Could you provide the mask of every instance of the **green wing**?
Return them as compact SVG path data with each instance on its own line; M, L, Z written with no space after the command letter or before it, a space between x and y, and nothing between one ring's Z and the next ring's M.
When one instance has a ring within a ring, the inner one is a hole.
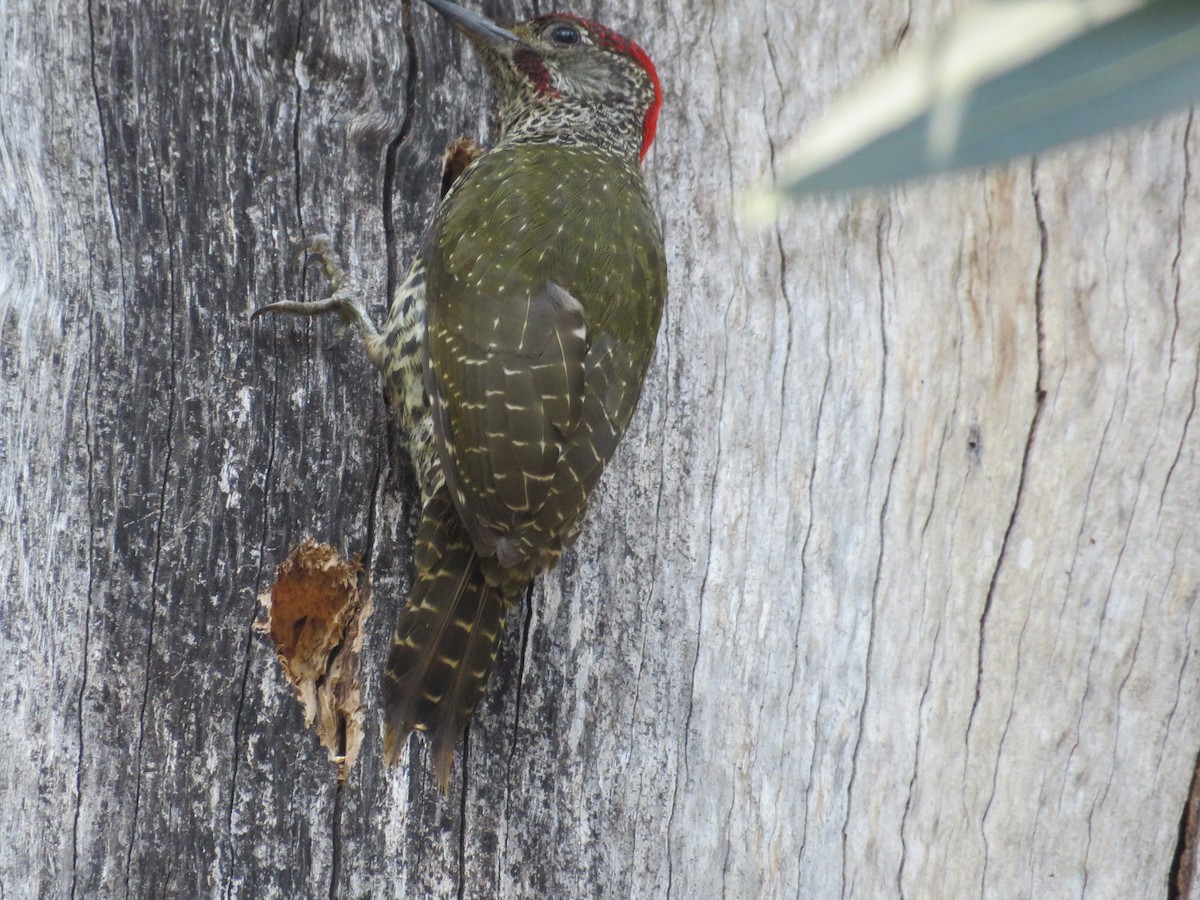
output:
M509 567L555 555L576 530L587 499L632 416L654 345L665 292L665 267L658 227L637 169L613 157L587 150L527 145L492 151L469 168L438 211L428 246L426 382L433 409L437 444L450 492L479 552Z

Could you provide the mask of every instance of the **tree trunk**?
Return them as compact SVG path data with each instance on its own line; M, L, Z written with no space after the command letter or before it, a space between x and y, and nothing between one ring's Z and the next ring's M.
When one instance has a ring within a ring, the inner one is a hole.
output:
M294 240L326 231L376 317L411 255L438 190L437 155L455 135L486 136L490 98L479 61L423 3L106 3L0 4L0 585L0 735L10 758L0 785L0 896L82 896L1147 897L1196 890L1190 792L1200 745L1195 609L1200 588L1200 430L1194 422L1200 376L1200 194L1191 174L1200 139L1190 114L1000 169L854 197L805 202L765 229L737 217L738 193L769 172L785 141L896 46L929 34L947 4L628 0L579 8L636 37L659 63L667 102L647 173L670 251L671 293L654 365L634 424L594 500L583 538L513 619L492 685L457 757L450 797L437 792L422 738L395 771L382 766L378 675L408 580L413 488L366 354L326 321L247 321L254 307L327 290L288 263ZM268 642L251 628L275 568L306 535L362 557L375 591L362 654L366 741L345 782L309 730ZM532 12L507 0L477 5L504 22Z

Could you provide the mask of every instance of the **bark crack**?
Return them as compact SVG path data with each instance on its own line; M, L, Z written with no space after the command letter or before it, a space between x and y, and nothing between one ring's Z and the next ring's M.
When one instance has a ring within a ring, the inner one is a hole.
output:
M345 782L340 777L335 787L333 817L333 825L331 837L331 871L329 891L329 899L334 900L338 897L338 887L340 879L342 864L342 844L340 830L343 811Z
M122 263L122 272L124 259L121 233L112 186L112 178L107 135L104 125L104 112L97 73L97 48L95 18L92 0L88 0L87 8L89 37L89 50L90 74L97 115L98 128L101 142L101 151L105 176L106 194L118 249L118 256Z
M71 847L71 881L70 896L74 898L77 892L79 837L82 803L84 759L84 706L89 676L90 629L95 587L96 545L96 509L94 493L95 458L93 448L93 438L91 396L95 354L95 326L93 316L88 312L88 362L84 385L83 401L85 449L87 460L87 477L86 481L88 520L88 577L82 646L82 668L77 699L77 766L75 776L75 804L73 816Z
M777 218L774 224L775 248L779 259L778 282L779 295L783 300L786 329L783 364L780 376L777 407L779 418L774 458L776 469L783 453L786 430L786 400L793 344L794 318L793 299L789 288L788 255L784 244L780 222ZM791 662L791 673L784 710L785 732L790 722L795 687L801 631L800 622L803 615L804 601L803 578L806 562L804 552L812 531L812 511L810 490L809 515L800 556L801 573L796 628L793 637L793 652ZM771 17L767 14L764 18L763 45L766 51L772 77L781 98L788 93L780 73L771 34ZM768 153L769 170L773 181L777 176L777 148L766 106L766 93L764 90L762 108ZM816 452L820 415L828 385L828 368L818 407L817 432L814 436L813 464L815 468ZM765 693L759 708L759 720L766 700ZM780 480L776 471L776 484Z
M788 284L788 261L783 241L780 220L776 216L774 228L775 243L779 259L779 271L778 284L780 295L783 299L787 325L783 367L779 383L778 408L781 412L776 447L775 459L778 461L785 434L783 410L785 406L785 400L792 349L793 319L793 303ZM769 156L769 164L772 180L776 178L777 151L766 109L766 96L764 91L762 112ZM764 42L773 75L779 89L783 94L784 88L778 70L768 27L764 33Z
M792 664L787 703L785 709L785 733L790 723L794 692L797 683L796 672L800 657L800 646L805 606L806 591L805 582L808 571L808 551L815 520L814 495L813 485L816 479L820 447L821 432L832 369L832 356L829 337L832 324L832 304L826 303L824 354L825 370L820 396L818 400L813 439L813 456L809 465L807 498L808 518L800 551L801 570L799 607L793 641Z
M507 856L508 841L510 833L510 815L512 788L512 768L519 740L519 728L523 699L523 688L527 662L528 645L530 638L534 609L533 595L535 582L531 581L524 595L525 612L518 663L516 695L510 748L506 762L505 772L504 817L504 833L502 842L503 856Z
M1098 621L1098 633L1103 631L1113 593L1116 578L1124 559L1132 526L1142 494L1143 481L1139 473L1138 486L1128 517L1121 544L1112 569ZM1120 404L1120 414L1115 404L1106 424L1093 474L1099 466L1099 457L1103 452L1114 416L1118 416L1115 429L1120 432L1125 410L1128 405L1128 392L1132 376L1132 358L1127 365L1125 378L1126 400ZM1114 741L1119 739L1121 711L1121 693L1132 669L1144 625L1145 607L1143 602L1138 636L1129 665L1117 691L1116 700ZM1083 701L1092 693L1091 678L1097 654L1099 642L1094 642L1091 647L1085 676ZM1076 722L1076 739L1067 758L1067 768L1071 766L1083 729L1084 710L1082 702ZM1111 768L1110 777L1101 794L1093 803L1089 813L1089 827L1096 807L1105 799L1111 780ZM1123 345L1128 346L1128 333L1130 314L1129 306L1127 301ZM1138 471L1144 474L1146 462L1156 440L1147 443L1147 450ZM1090 843L1085 856L1085 882L1090 854ZM1091 488L1090 482L1088 496L1090 502ZM1116 748L1114 743L1114 768Z
M990 861L990 857L986 851L988 844L986 836L986 828L997 791L1000 765L1016 708L1016 695L1020 678L1020 662L1030 618L1030 610L1027 606L1017 642L1013 675L1013 695L997 747L990 791L981 818L980 830L985 844L985 850L982 881L986 886L987 880L987 872Z
M931 684L937 645L940 637L942 622L939 618L931 644L931 649L926 669L925 682L917 708L917 731L914 752L912 772L908 784L899 830L901 851L896 880L897 894L902 900L906 896L903 885L903 880L906 868L908 843L906 836L906 829L916 783L919 773L923 739L923 715Z
M301 235L304 231L302 192L302 172L301 129L304 87L297 73L294 77L295 83L295 109L292 126L293 178L294 200L297 212L297 219ZM293 60L294 69L298 69L302 64L302 34L305 16L305 8L303 0L300 1L298 11Z
M1188 148L1193 126L1195 111L1194 107L1189 110L1182 145L1184 169L1177 220L1175 252L1171 264L1171 269L1174 275L1174 287L1172 301L1172 307L1174 315L1168 362L1168 382L1176 357L1176 342L1180 320L1179 303L1182 276L1180 270L1186 221L1186 206L1192 178L1191 167L1191 160Z
M704 601L711 572L714 541L715 522L716 484L721 470L722 444L721 428L716 428L713 475L708 507L708 525L706 561L697 599L697 640L690 675L683 741L683 765L686 778L690 779L690 747L691 725L695 707L696 679L703 635ZM730 341L729 316L737 297L736 291L728 298L723 315L723 364L721 368L717 422L723 421L727 397ZM670 847L678 804L680 783L677 781L667 825L667 840ZM728 175L730 197L735 193L736 181L732 168L733 153L727 152L725 158L730 161ZM711 18L707 23L708 48L715 59L719 55L715 46ZM717 81L717 108L722 112L726 106L721 81ZM733 145L725 123L726 119L723 115L721 133L728 152ZM671 896L673 872L669 864L667 898Z
M708 507L708 525L706 562L697 598L697 637L689 681L687 708L684 724L683 747L683 765L686 777L690 779L690 744L691 726L695 702L696 678L703 634L704 602L711 570L715 523L716 481L721 468L722 446L721 429L716 430L713 475ZM726 354L726 365L722 367L721 375L719 408L716 421L723 421L727 394L727 385L729 328L722 329ZM677 780L667 824L667 841L670 848L676 814L680 784ZM673 873L669 855L667 897L671 896ZM726 326L735 297L731 296L725 308L724 322Z
M168 227L166 247L169 303L168 310L169 347L166 428L166 443L159 488L158 507L154 531L154 552L149 591L150 607L144 658L144 681L138 716L138 732L134 761L136 771L133 810L125 868L125 897L130 897L133 857L136 844L141 800L143 767L142 762L151 679L160 572L167 493L174 446L174 418L177 399L177 376L178 354L176 323L178 284L175 266L174 239L169 224L172 220L167 213L161 167L157 173L160 211Z
M927 530L932 520L933 513L936 508L938 494L940 486L941 464L945 448L950 435L952 421L956 420L957 402L952 407L950 417L944 422L938 446L933 463L934 481L930 494L929 505L920 532L920 537L923 542L927 534Z
M1072 557L1066 573L1066 585L1063 591L1058 616L1060 621L1064 619L1074 580L1075 569L1081 552L1087 543L1083 538L1091 509L1093 492L1099 472L1102 453L1113 425L1115 405L1107 417L1099 442L1100 450L1092 464L1083 500L1082 511L1074 540ZM1058 637L1054 649L1058 648Z
M646 641L646 628L642 627L635 681L630 708L630 719L626 733L630 735L635 734L636 721L639 708L640 687L644 665ZM653 609L654 594L652 582L650 592L646 599L645 609ZM649 572L657 572L657 554L653 553L650 566L645 570ZM640 795L637 800L637 807L640 808Z
M364 551L360 560L363 570L363 577L370 586L379 508L379 501L378 497L383 478L384 462L377 462L371 481L369 489L370 500L368 505L365 541Z
M902 417L894 454L890 464L878 521L879 549L871 592L869 613L870 617L863 673L863 697L857 718L858 727L851 756L850 771L846 791L846 809L841 831L841 896L846 896L847 887L849 828L852 811L852 802L871 691L871 677L878 617L878 597L886 546L886 522L891 496L891 489L905 435L905 423ZM870 468L873 475L883 434L888 384L889 344L886 325L885 244L886 233L891 223L890 212L885 212L878 220L876 230L876 249L879 278L879 321L881 354L880 403L875 442Z
M83 634L82 667L77 703L77 766L75 776L75 805L72 824L70 897L76 897L78 883L79 832L82 810L84 751L84 705L89 676L90 631L95 585L96 539L96 506L94 496L95 459L93 449L91 396L92 380L95 364L95 323L91 311L88 315L88 363L84 389L85 446L87 462L88 556L88 582ZM119 261L118 273L124 296L124 252L120 224L113 192L113 183L104 111L98 74L97 37L94 5L93 0L87 0L89 74L95 106L107 202ZM126 871L128 880L128 856Z
M1044 350L1045 336L1043 315L1044 299L1044 279L1048 253L1048 230L1041 204L1037 173L1037 160L1031 164L1030 179L1035 217L1039 234L1039 257L1035 280L1034 298L1036 335L1035 356L1035 404L1022 456L1021 466L1013 504L997 558L993 569L980 618L975 691L966 729L965 744L969 747L974 721L981 699L987 625L1000 575L1005 563L1015 527L1022 505L1033 449L1044 408L1046 393L1044 386ZM981 895L986 893L986 880L990 857L990 848L985 828L986 813L980 820L979 830L984 852L980 880ZM995 777L992 778L992 797L996 789ZM964 754L964 767L968 756Z
M1110 774L1100 798L1101 804L1107 799L1108 793L1112 785L1112 776L1118 764L1117 756L1119 747L1122 724L1122 713L1124 694L1136 664L1145 632L1146 608L1148 604L1144 602L1142 605L1138 630L1131 653L1129 655L1129 663L1117 689L1115 708L1115 719L1113 737L1113 749L1110 768Z
M807 844L807 834L814 786L817 782L818 778L816 770L817 766L817 743L814 726L814 738L811 744L804 798L804 813L799 846L796 855L798 860L802 860ZM825 693L823 689L818 696L817 708L813 716L814 722L820 722L823 714L823 708Z
M1031 166L1030 179L1035 216L1039 234L1039 257L1035 280L1034 300L1036 335L1035 360L1035 404L1022 456L1021 466L1013 505L989 584L980 618L975 692L966 730L966 742L969 742L981 697L987 624L991 611L1000 574L1006 560L1016 522L1019 516L1029 471L1033 447L1044 408L1046 393L1044 386L1044 350L1045 336L1043 316L1044 298L1044 281L1048 250L1048 231L1042 208L1035 161Z
M1088 865L1093 836L1093 816L1095 808L1095 801L1093 801L1088 814L1086 826L1086 837L1080 895L1082 897L1088 897L1087 891L1089 880L1090 871Z
M254 582L255 590L251 605L250 619L246 627L237 706L234 714L229 797L226 813L226 837L223 853L229 864L223 893L226 900L233 896L234 873L236 868L233 852L233 820L237 802L237 785L239 774L242 724L248 695L249 675L253 660L253 624L258 615L257 595L261 592L267 551L270 516L270 495L276 449L276 417L280 379L274 377L270 382L269 401L266 407L267 458L263 479L263 509ZM304 232L304 223L301 181L302 160L300 137L303 87L296 77L295 110L292 133L294 199L297 225L300 235ZM301 53L305 8L303 0L299 7L294 39L295 48L292 58L298 65L297 55ZM332 895L336 887L336 835L334 870L329 889ZM301 264L299 273L302 285L305 278L306 267ZM335 796L334 827L336 831L338 797Z
M1174 720L1179 708L1180 698L1185 695L1184 676L1193 653L1192 642L1189 637L1184 648L1177 676L1172 707L1167 716L1163 728L1163 735L1174 734ZM1173 549L1171 566L1163 582L1163 591L1159 598L1161 603L1165 599L1174 575L1177 562L1179 545L1183 539L1185 532L1181 530ZM1181 634L1190 635L1195 633L1192 629L1191 623L1196 604L1188 604L1187 616ZM1154 770L1156 778L1161 768L1167 745L1166 739L1159 742L1159 751Z
M1112 598L1116 578L1123 561L1125 552L1128 546L1132 524L1141 495L1140 486L1129 515L1129 524L1126 528L1110 577L1100 615L1097 633L1102 632ZM1116 744L1119 739L1121 719L1121 700L1124 689L1134 666L1138 649L1144 632L1145 604L1143 602L1138 632L1126 671L1117 689L1114 719L1114 754L1113 765L1115 769ZM1089 656L1084 683L1085 687L1084 700L1092 692L1091 677L1097 654L1098 641L1093 643ZM1082 703L1076 723L1076 738L1067 759L1067 767L1071 765L1075 752L1078 747L1083 729L1083 710ZM1111 782L1111 768L1109 781L1098 801L1103 802Z
M1174 277L1172 304L1173 320L1166 383L1169 388L1177 356L1176 345L1180 321L1179 302L1181 292L1182 276L1180 269L1186 224L1186 207L1192 179L1190 154L1188 149L1194 121L1195 111L1193 107L1189 112L1183 140L1183 153L1184 169L1177 222L1175 252L1171 266ZM1196 383L1200 378L1199 368L1191 396L1191 403L1176 452L1168 471L1159 496L1158 509L1160 514L1175 469L1178 464L1196 406ZM1164 407L1168 390L1164 389Z
M848 859L849 829L853 793L856 782L859 759L871 693L871 674L874 656L879 588L886 548L886 520L890 504L892 484L905 434L902 422L901 432L890 467L884 498L879 517L879 551L870 599L870 621L864 665L864 683L863 698L857 718L858 728L851 757L850 772L846 792L846 812L841 831L842 883L841 896L847 896L845 883ZM850 895L854 896L855 892L851 890Z
M824 323L824 376L821 386L821 396L817 398L816 420L812 432L812 457L809 462L808 483L808 519L804 527L804 538L800 545L800 567L799 596L797 600L796 627L792 636L792 653L790 677L787 687L787 701L784 707L784 733L790 733L797 681L797 669L800 663L800 639L803 635L805 600L808 595L805 584L809 569L809 546L816 516L812 486L816 485L818 459L821 454L821 430L829 389L829 379L833 369L833 354L829 344L829 333L833 325L833 305L827 302ZM792 300L786 289L786 257L779 222L775 223L775 238L780 260L780 285L787 307L787 348L782 385L786 385L787 366L791 363L792 341ZM802 853L808 834L808 812L812 786L812 768L816 759L816 732L824 699L823 694L817 696L817 714L814 720L814 738L809 758L809 784L805 786L804 798L805 812L800 849ZM768 17L767 57L781 96L786 93L784 80L780 76L772 42L769 38L770 17ZM775 175L775 143L768 130L768 148L770 152L770 172ZM784 431L784 416L780 417L780 439ZM784 399L784 386L780 387L780 404Z
M704 599L711 570L711 552L713 547L716 497L715 482L720 466L722 451L721 433L718 428L716 436L716 446L712 490L709 497L707 542L709 550L697 600L697 619L698 637L692 663L687 716L685 720L684 743L684 763L685 771L690 777L690 767L688 756L691 720L693 712L696 676L701 645L700 636L703 630ZM727 367L722 367L719 409L717 421L722 421L725 404ZM732 296L726 307L724 319L727 325L729 313L733 302ZM728 350L728 328L724 329L726 350Z
M330 838L331 844L331 872L329 892L330 900L336 900L343 866L343 846L342 829L345 793L345 780L339 776L335 789ZM378 507L378 494L382 479L383 463L377 463L370 482L365 543L364 550L360 558L362 569L359 583L367 585L363 594L370 591L371 577L371 564L373 559Z
M637 714L640 708L640 686L646 651L646 629L643 624L639 649L638 664L631 706L630 722L626 732L632 741L637 732ZM636 856L640 836L637 823L641 822L642 800L645 793L645 776L639 775L639 783L634 803L633 828L631 839L634 855ZM647 571L657 573L657 540L652 562ZM629 894L629 882L625 881L619 887L620 893ZM647 598L646 609L652 608L653 586L650 594ZM658 518L655 523L657 535ZM625 878L631 878L627 872Z
M1198 392L1200 388L1200 355L1198 353L1195 372L1192 383L1191 400L1185 419L1179 442L1177 446L1175 455L1165 477L1162 490L1160 494L1159 504L1160 510L1176 468L1182 455L1183 449L1186 444L1197 406Z
M388 145L385 154L382 205L382 213L387 259L387 293L386 298L389 308L401 276L396 230L394 223L394 194L397 172L399 149L405 143L412 127L417 84L419 73L417 48L413 34L411 0L401 0L402 31L408 59L408 66L404 94L404 111L399 130Z
M728 897L728 886L727 879L729 872L729 866L733 843L729 836L733 833L733 815L736 798L736 791L732 791L725 817L725 825L722 832L725 848L721 871L721 896L722 900Z
M457 885L456 894L457 900L464 900L466 885L466 864L467 804L469 769L469 753L470 727L469 723L462 738L462 758L461 762L462 778L459 808L459 822L457 868Z
M654 572L658 571L657 564L659 544L662 533L660 526L666 476L666 467L667 453L660 452L656 502ZM665 378L668 388L668 399L672 386L676 383L670 376L672 365L672 357L670 336L672 323L669 304L665 304L661 333L661 344L663 348ZM672 874L672 862L668 830L666 838L665 850L667 869L667 895L669 898ZM673 799L678 786L678 772L677 767L672 774L674 781L671 787ZM672 799L670 815L673 820L674 814L674 803ZM669 401L666 405L667 411L675 408ZM639 792L638 809L640 814L641 792ZM667 428L664 433L671 431Z
M237 781L239 776L241 731L247 697L250 671L253 659L253 624L258 615L257 597L263 585L270 517L270 499L276 452L277 412L281 379L271 378L268 393L269 401L266 405L267 458L263 476L262 521L257 550L257 561L254 581L255 589L251 604L250 618L246 625L242 668L238 691L238 703L234 714L229 799L226 812L226 839L223 853L230 862L223 893L226 898L232 897L235 864L233 857L233 819L237 797ZM276 331L272 328L267 339L274 344ZM272 358L278 359L278 353L271 353Z
M251 604L251 617L245 628L246 636L243 648L244 659L240 681L237 707L234 717L229 801L226 816L226 852L229 862L229 869L226 879L224 895L227 899L232 896L234 866L233 853L233 818L236 805L240 756L241 730L248 689L249 674L253 658L253 623L257 616L257 595L262 585L269 527L269 501L275 455L275 434L279 379L272 379L267 415L268 455L264 474L263 493L263 516L258 548L258 558L255 577L255 597Z

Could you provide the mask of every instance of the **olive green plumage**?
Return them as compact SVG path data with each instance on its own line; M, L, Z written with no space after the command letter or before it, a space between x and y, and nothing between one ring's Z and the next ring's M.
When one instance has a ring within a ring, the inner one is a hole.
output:
M425 503L417 540L415 584L398 625L384 676L386 754L393 761L413 728L430 732L437 780L446 789L455 744L481 698L497 656L507 610L522 597L532 577L553 565L578 534L589 495L632 418L654 347L667 290L662 236L640 173L640 159L652 139L660 96L653 67L641 49L601 26L568 16L543 16L504 32L443 0L428 0L464 31L480 51L500 92L503 134L497 146L474 161L451 186L435 216L410 280L417 288L396 301L385 341L396 349L420 347L424 408L412 404L418 392L402 374L393 390L409 398L410 451L421 473ZM412 355L392 353L394 372L414 371Z
M489 152L468 169L438 211L423 256L426 269L426 391L432 402L436 445L446 486L434 494L424 513L418 539L418 584L397 634L386 677L388 744L394 753L411 727L430 729L439 780L445 783L453 746L479 700L495 659L506 609L519 599L531 577L552 565L577 534L588 498L633 414L654 346L665 293L665 265L658 225L637 167L604 151L518 143Z
M396 628L383 679L386 756L394 763L413 728L430 732L437 781L446 791L455 744L481 698L497 656L507 610L521 599L531 578L553 565L578 534L588 499L633 415L653 352L666 292L666 268L661 233L642 179L639 162L652 141L662 92L645 51L603 26L565 14L538 17L505 30L447 0L425 0L462 30L481 54L500 96L501 140L449 183L418 257L393 299L388 322L381 334L340 284L340 271L324 256L336 293L321 303L278 303L267 309L309 315L335 311L359 325L404 430L421 489L423 508L415 546L415 579ZM457 173L464 152L452 153L446 171Z
M599 150L519 143L487 154L468 171L437 213L425 258L427 273L427 389L434 400L435 426L442 464L462 519L479 549L526 579L556 559L564 537L576 528L587 496L632 416L655 342L665 289L665 268L658 226L638 171L632 164Z

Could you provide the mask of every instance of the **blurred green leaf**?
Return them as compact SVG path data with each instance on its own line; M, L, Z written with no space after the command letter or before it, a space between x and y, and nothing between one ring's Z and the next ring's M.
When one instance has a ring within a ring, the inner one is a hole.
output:
M752 206L768 212L784 197L877 185L956 168L995 162L1147 119L1200 98L1200 1L1184 0L992 0L966 7L929 43L902 53L857 90L845 96L786 152L777 185L752 200Z

